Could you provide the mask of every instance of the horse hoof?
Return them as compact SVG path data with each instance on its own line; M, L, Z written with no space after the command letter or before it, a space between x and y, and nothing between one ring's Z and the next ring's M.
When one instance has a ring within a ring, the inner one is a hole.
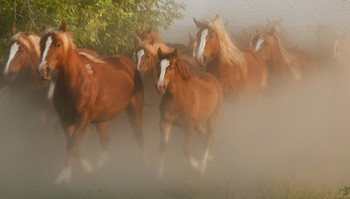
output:
M89 173L89 174L93 173L93 166L85 159L81 159L80 162L81 165L83 170L87 173Z
M198 162L195 158L191 157L190 160L191 166L194 168L198 168L199 167L199 163Z
M64 169L57 178L55 182L57 184L64 183L62 182L69 183L71 175L71 169Z
M109 160L109 154L107 152L103 152L98 163L97 167L99 170L103 168Z

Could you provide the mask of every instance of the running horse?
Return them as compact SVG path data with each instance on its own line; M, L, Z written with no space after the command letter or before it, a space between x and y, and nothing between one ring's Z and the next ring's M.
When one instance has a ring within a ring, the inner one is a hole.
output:
M3 74L6 83L9 87L12 100L25 104L25 108L29 108L29 113L36 111L41 111L43 118L43 123L45 123L47 114L52 113L52 108L46 97L48 85L48 81L41 80L37 71L37 66L40 61L40 49L39 47L40 37L31 32L18 32L14 26L12 29L12 37L9 43L9 56Z
M190 144L192 135L195 129L200 134L203 140L204 151L203 158L200 169L203 173L206 167L209 150L212 143L218 109L223 97L222 88L215 76L205 72L192 74L182 62L179 57L177 49L170 53L164 53L159 47L158 52L159 61L157 65L158 80L156 87L159 93L163 94L160 105L160 112L161 116L160 123L161 136L160 149L160 163L159 176L162 177L164 169L164 156L171 128L175 123L185 128L186 132L186 139L184 147L184 152L188 157L192 166L196 168L199 167L199 163L191 154ZM207 122L207 129L202 125Z
M268 79L268 72L266 64L257 53L249 49L239 49L233 44L228 35L223 24L220 20L218 14L215 19L211 21L208 20L201 22L193 18L196 25L199 29L197 36L198 48L196 48L196 59L201 66L206 67L206 71L211 73L217 77L223 88L224 96L230 98L239 96L245 98L260 94L266 87Z
M281 75L283 79L289 81L302 82L308 80L312 77L317 79L319 75L319 64L311 53L294 48L285 48L282 42L276 33L275 27L268 31L261 31L258 29L256 29L257 35L254 37L252 49L254 49L264 60L270 67L271 71L277 75Z
M141 71L154 71L157 61L158 63L157 56L157 52L158 48L162 48L163 52L171 52L175 49L167 43L165 43L161 40L157 34L152 31L148 31L146 32L142 32L142 34L138 35L135 40L138 41L139 47L138 45L135 52L136 58L137 68ZM180 51L179 56L183 63L193 71L197 72L201 70L199 66L196 62L192 57L192 53L188 52L191 51L186 47L185 53L182 51ZM137 39L141 37L143 39ZM177 45L172 44L176 47Z
M140 76L132 61L123 56L115 56L102 58L98 58L91 56L83 56L78 53L77 49L72 40L71 34L66 31L66 22L63 20L59 28L43 34L40 41L41 55L41 59L38 69L43 79L55 79L55 87L53 95L53 104L58 114L67 137L67 156L64 168L57 179L57 183L69 181L71 174L71 168L73 157L76 156L80 162L85 172L92 172L92 167L84 158L80 157L78 150L78 143L84 134L86 129L90 123L95 123L99 134L103 152L97 167L100 167L107 161L109 141L108 136L108 122L126 110L128 118L137 141L141 152L143 151L142 119L143 103L143 90Z

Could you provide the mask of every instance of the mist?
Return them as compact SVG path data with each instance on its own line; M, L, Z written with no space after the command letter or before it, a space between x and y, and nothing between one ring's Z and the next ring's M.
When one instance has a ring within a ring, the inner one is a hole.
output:
M145 86L144 126L143 131L145 148L149 161L148 165L143 164L130 126L124 113L110 122L109 130L110 144L110 159L107 165L91 174L84 173L77 161L73 163L72 178L69 184L55 184L54 182L63 167L66 155L66 139L56 115L46 117L44 123L42 113L31 109L29 104L12 100L7 86L0 89L0 198L198 198L268 198L278 190L288 189L291 184L325 192L336 191L350 183L350 86L348 77L337 70L331 61L321 62L320 78L301 85L286 84L272 80L265 94L260 98L242 102L233 102L224 100L220 108L211 152L212 160L208 162L207 169L203 175L191 167L183 152L185 134L182 128L174 127L171 132L165 159L164 177L160 180L157 175L160 137L159 122L160 118L158 106L161 96L149 85ZM161 30L161 38L166 42L188 44L188 33L196 34L197 29L192 21L192 17L199 19L214 19L218 12L223 22L228 22L227 31L231 34L253 25L265 25L267 16L271 21L281 18L288 42L302 49L311 51L319 60L324 60L318 49L319 45L315 33L318 25L326 25L334 31L348 35L350 18L350 2L340 0L314 1L223 1L206 0L201 2L190 0L185 2L184 19L175 23L170 30ZM96 167L101 150L97 133L94 125L90 125L88 130L80 144L80 152ZM192 141L192 150L195 157L200 158L201 143L198 135L194 134Z

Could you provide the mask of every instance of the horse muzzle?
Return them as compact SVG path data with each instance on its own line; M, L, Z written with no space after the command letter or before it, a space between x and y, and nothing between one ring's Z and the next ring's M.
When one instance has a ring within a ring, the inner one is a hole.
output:
M207 64L208 57L205 55L201 55L203 56L197 57L196 61L197 59L197 62L201 65L199 66L205 67Z
M39 70L40 78L43 80L49 80L51 79L49 74L50 72L50 68L46 66L42 67L39 66Z
M4 77L6 81L13 82L15 79L17 72L12 70L8 70L10 71L6 71L4 74Z
M164 94L166 89L166 85L162 82L158 82L155 86L157 91L161 94Z

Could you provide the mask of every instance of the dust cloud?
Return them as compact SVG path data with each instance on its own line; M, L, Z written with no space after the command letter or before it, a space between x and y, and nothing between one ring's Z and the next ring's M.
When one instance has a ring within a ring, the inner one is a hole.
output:
M242 102L223 102L217 118L217 126L211 152L212 160L208 162L206 173L202 175L191 167L183 152L184 132L181 128L174 127L171 132L165 160L164 179L158 179L157 170L160 136L158 124L160 120L158 106L161 96L153 89L153 85L145 85L146 105L144 111L144 142L149 161L148 165L143 164L125 113L111 121L109 128L110 144L110 160L104 168L91 174L84 173L76 160L73 165L70 184L55 184L54 181L63 168L66 152L66 140L62 129L56 120L47 117L44 124L41 112L30 108L30 104L15 102L10 98L8 87L3 87L0 92L0 198L180 198L264 198L266 189L280 182L301 182L322 187L341 187L350 184L350 94L350 87L345 75L336 70L333 62L323 62L321 66L320 79L300 85L293 85L272 81L264 96L258 99ZM91 125L80 145L80 151L95 167L101 151L95 127ZM167 41L172 42L170 34L182 35L182 43L188 43L188 32L184 31L179 34L175 28L173 32L165 31L162 36ZM192 149L197 158L201 158L199 137L194 135ZM295 26L284 23L287 32ZM187 28L195 32L195 26L187 26ZM294 43L303 49L302 42ZM214 14L206 18L214 18Z

